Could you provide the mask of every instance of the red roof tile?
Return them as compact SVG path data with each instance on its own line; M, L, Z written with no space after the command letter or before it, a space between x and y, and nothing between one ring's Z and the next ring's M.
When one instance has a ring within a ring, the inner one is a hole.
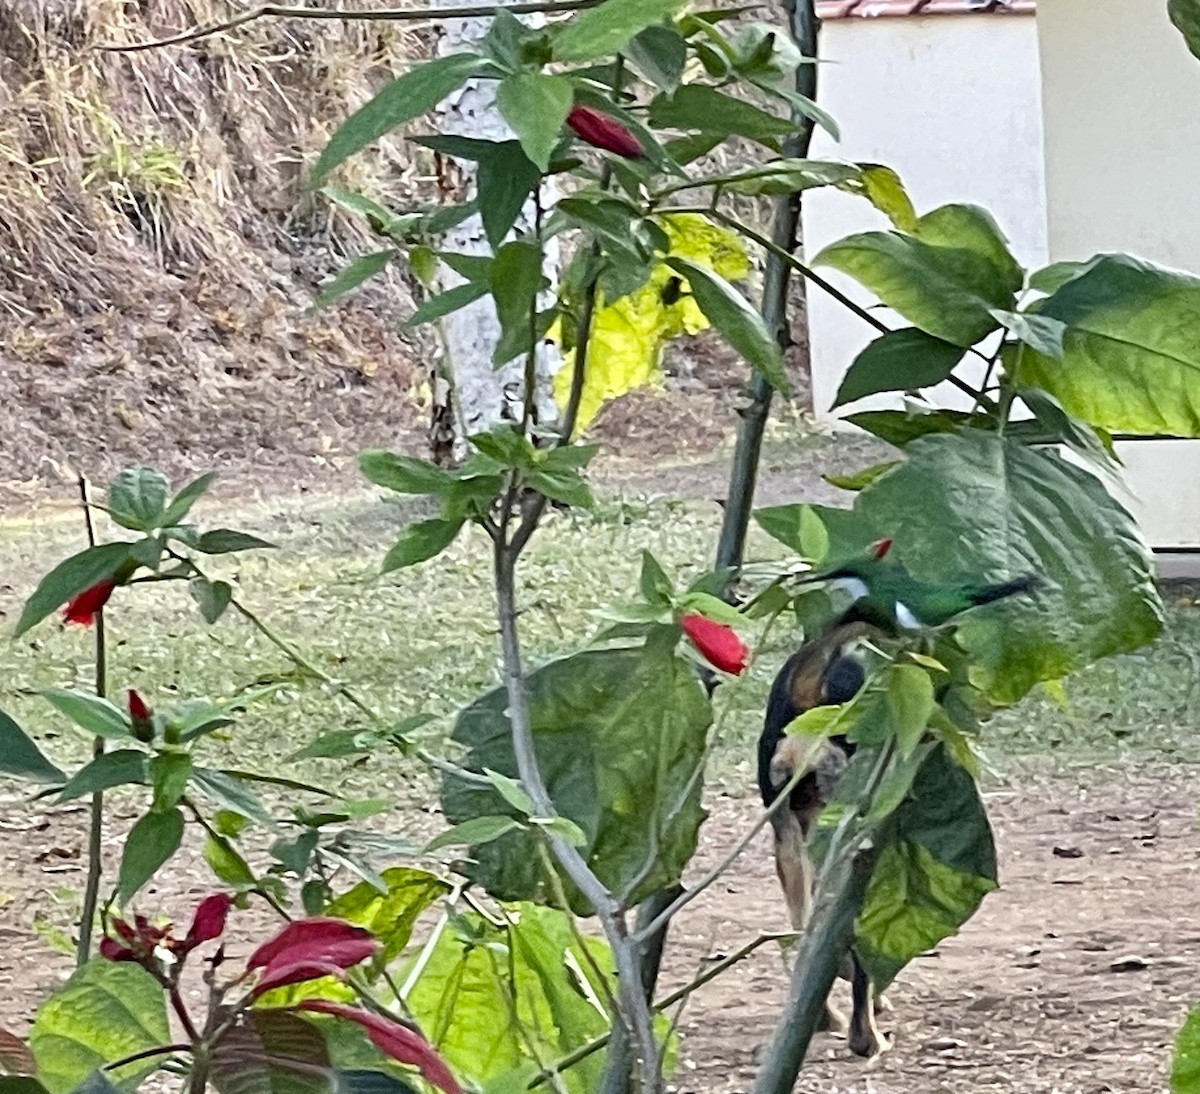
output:
M825 20L858 17L864 18L983 13L1008 14L1034 14L1037 0L816 0L816 10L820 19Z

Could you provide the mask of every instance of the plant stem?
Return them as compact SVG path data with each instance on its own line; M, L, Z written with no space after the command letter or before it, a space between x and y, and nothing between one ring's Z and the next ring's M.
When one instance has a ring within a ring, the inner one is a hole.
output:
M864 901L874 862L874 853L860 850L852 859L831 900L814 918L812 927L803 937L796 957L788 1006L763 1054L763 1064L754 1084L754 1094L790 1094L804 1060L808 1046L823 1014L829 994L842 962L853 941L855 923Z
M244 12L230 19L193 28L165 38L126 44L106 43L96 48L106 52L137 52L169 46L186 44L221 33L225 33L264 18L290 18L316 20L415 22L437 22L444 19L475 18L492 16L499 10L496 5L486 4L431 9L394 8L364 9L315 8L268 4ZM531 0L506 6L502 9L514 14L563 13L596 6L603 0Z
M549 849L570 880L591 905L603 927L615 959L621 1005L619 1017L630 1031L637 1053L644 1094L656 1094L663 1089L658 1047L654 1037L650 1008L643 993L640 963L617 903L573 845L548 833ZM503 656L503 678L508 700L513 749L520 780L540 815L552 818L559 815L541 774L536 754L524 681L515 596L515 565L520 549L515 537L509 544L498 536L494 550L494 577Z
M200 1035L185 1006L177 985L171 984L168 994L172 1008L175 1012L185 1032L194 1046L201 1040Z
M178 1043L176 1044L164 1045L140 1051L102 1066L101 1070L110 1071L144 1059L149 1059L158 1056L184 1052L192 1052L193 1048L191 1044Z
M717 552L716 568L740 568L752 509L763 438L774 391L761 372L755 371L749 387L750 403L740 410L740 421ZM771 240L764 272L762 317L785 354L795 346L806 367L811 367L807 319L799 344L792 340L788 311L793 253L799 242L803 193L799 191L777 198ZM813 0L784 0L791 36L803 56L816 59L818 48L818 23ZM812 120L793 113L796 132L786 143L782 154L790 158L804 158L808 153L814 129ZM817 64L798 65L795 78L795 91L812 101L817 97Z
M102 792L98 791L91 796L87 854L87 869L76 957L77 966L83 966L89 959L102 875L102 848L104 813ZM104 611L102 607L95 615L95 649L94 686L97 696L104 697L107 690L107 649ZM81 475L78 481L88 543L91 548L97 545L87 480ZM99 758L105 751L104 737L96 736L93 742L93 758Z

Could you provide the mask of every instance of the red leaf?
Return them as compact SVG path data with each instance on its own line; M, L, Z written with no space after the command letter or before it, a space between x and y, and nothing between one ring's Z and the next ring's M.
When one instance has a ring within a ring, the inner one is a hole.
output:
M208 941L218 938L224 931L228 913L233 902L233 897L225 893L216 893L205 898L198 905L186 938L185 945L189 949Z
M747 648L738 635L729 627L696 614L690 614L681 618L680 625L694 645L714 667L733 675L740 675L747 666L749 656Z
M85 590L69 601L64 610L64 621L69 624L89 626L93 623L95 615L107 602L116 586L116 582L110 578L106 578Z
M373 1044L384 1053L399 1062L417 1067L426 1080L448 1094L463 1094L462 1089L436 1050L420 1035L402 1024L378 1015L345 1005L318 999L310 999L297 1003L297 1009L319 1012L352 1021L364 1028Z
M132 949L123 945L117 940L110 937L104 937L99 944L99 953L101 957L114 962L133 961L135 956Z
M339 919L324 917L312 917L290 923L254 951L247 962L247 969L266 966L285 954L288 962L303 960L337 960L344 968L357 963L372 953L375 945L370 932ZM337 958L328 956L336 946L354 941L362 943L370 942L371 950L343 963L340 953Z
M575 105L566 118L566 125L578 136L589 144L612 152L625 158L636 159L644 155L644 149L638 140L620 123L600 112L584 106Z
M276 988L330 976L343 979L343 967L330 961L304 960L287 962L280 960L273 963L266 968L252 992L252 998L257 999L263 994Z

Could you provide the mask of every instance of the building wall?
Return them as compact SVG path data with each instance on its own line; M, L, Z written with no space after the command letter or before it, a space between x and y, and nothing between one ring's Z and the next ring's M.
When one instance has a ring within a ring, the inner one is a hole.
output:
M1036 23L1031 16L974 14L904 18L849 18L824 22L821 34L820 100L838 122L843 136L840 145L819 131L811 153L894 166L906 184L919 213L948 202L975 203L992 211L1020 260L1035 267L1046 264L1047 248L1044 196L1043 141ZM810 289L814 399L817 417L826 417L842 376L858 352L872 339L873 330L819 290ZM805 198L804 228L806 252L811 256L824 245L853 232L888 227L887 221L863 200L840 192L812 191ZM860 303L872 299L848 279L827 271L831 280ZM961 405L961 395L944 384L934 395L946 405ZM880 398L855 405L861 409L897 404L895 399ZM897 326L899 320L881 311L880 316Z
M1161 263L1200 272L1200 66L1169 22L1164 0L1039 0L1038 21L1044 108L1048 235L1053 260L1082 259L1103 251L1125 251ZM1156 441L1119 444L1132 496L1131 505L1152 544L1159 548L1200 546L1200 441Z

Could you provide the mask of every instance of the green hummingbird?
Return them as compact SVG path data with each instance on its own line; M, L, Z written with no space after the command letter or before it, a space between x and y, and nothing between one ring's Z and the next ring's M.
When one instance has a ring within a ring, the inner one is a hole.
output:
M875 542L864 554L819 573L806 576L805 582L827 582L850 594L853 601L846 616L894 629L916 631L938 627L970 609L1010 597L1034 592L1043 583L1039 577L1029 574L999 584L938 584L923 582L912 576L899 561L887 559L893 541L886 539Z

